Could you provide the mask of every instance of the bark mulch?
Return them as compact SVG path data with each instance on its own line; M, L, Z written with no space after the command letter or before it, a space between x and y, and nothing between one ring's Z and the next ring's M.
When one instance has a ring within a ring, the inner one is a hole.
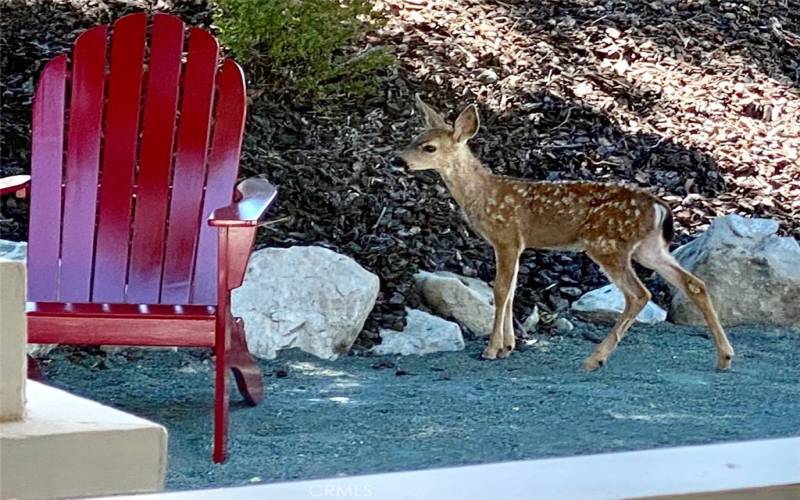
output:
M374 97L337 96L314 105L292 98L291 92L275 93L275 82L250 82L250 111L242 163L243 175L265 174L280 186L280 203L259 240L262 245L319 244L349 255L381 277L381 293L361 344L368 346L378 327L402 327L404 306L421 306L410 276L419 269L446 269L491 281L494 267L492 249L466 228L444 186L433 173L411 175L388 168L390 154L419 131L420 123L411 108L416 91L451 116L468 103L478 102L485 127L474 141L474 149L495 172L533 179L590 179L627 182L651 188L674 207L679 242L686 242L716 216L730 213L773 218L781 222L781 233L800 237L800 2L793 0L657 0L653 1L585 0L566 1L388 0L377 2L389 20L384 28L367 36L364 46L386 45L397 56L397 65L380 74L380 93ZM26 172L29 167L29 113L35 76L49 57L66 49L82 29L151 4L133 5L102 1L58 3L11 0L2 4L2 175ZM537 303L550 311L564 309L578 295L607 281L592 263L581 255L536 251L523 259L516 310L521 318ZM158 2L158 9L175 12L192 24L210 25L209 8L203 2ZM2 237L21 238L25 235L25 206L11 199L3 205Z

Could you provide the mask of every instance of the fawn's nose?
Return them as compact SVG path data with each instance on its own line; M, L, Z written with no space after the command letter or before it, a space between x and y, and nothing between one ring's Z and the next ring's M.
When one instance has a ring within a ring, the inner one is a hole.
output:
M403 168L407 167L407 163L404 159L399 156L395 156L390 159L389 164L392 168Z

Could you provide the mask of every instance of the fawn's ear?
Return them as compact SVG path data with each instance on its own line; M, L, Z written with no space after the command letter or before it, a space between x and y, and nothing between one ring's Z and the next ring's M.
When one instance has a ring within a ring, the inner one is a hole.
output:
M442 116L421 100L419 94L416 94L415 99L416 105L424 120L426 127L430 129L450 129L450 126L445 121Z
M456 120L453 135L454 140L460 143L464 143L473 137L478 131L480 123L477 107L474 103L462 111Z

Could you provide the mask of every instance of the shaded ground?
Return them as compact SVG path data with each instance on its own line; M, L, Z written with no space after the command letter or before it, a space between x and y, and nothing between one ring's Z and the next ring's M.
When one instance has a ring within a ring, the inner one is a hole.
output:
M44 371L51 384L167 425L170 432L168 489L181 489L301 479L525 459L798 435L800 424L800 334L773 328L733 328L730 333L738 355L731 373L715 373L712 343L695 329L670 325L651 327L636 326L604 369L590 375L579 370L580 362L593 346L586 338L605 334L605 329L582 324L568 336L547 338L502 362L478 361L481 343L469 342L466 352L402 358L350 357L329 363L298 352L284 353L279 359L262 363L269 396L257 409L235 405L232 412L230 458L222 467L210 464L212 386L209 360L195 351L153 352L128 351L106 355L59 349Z
M404 306L421 307L411 276L418 270L445 269L491 281L494 271L492 249L467 229L440 181L433 175L406 175L387 169L386 158L419 130L419 120L410 112L413 93L420 92L447 113L477 101L485 124L473 147L494 171L534 179L597 179L635 183L660 193L675 209L679 243L687 241L714 216L729 213L774 217L781 222L781 233L800 236L800 3L796 0L660 0L652 1L592 0L494 1L482 0L377 1L388 18L384 29L367 37L365 44L385 46L396 54L399 64L380 75L380 94L366 98L342 95L314 105L296 99L290 92L275 95L275 82L254 81L258 69L248 67L250 108L242 160L242 175L265 173L280 187L280 202L271 225L260 234L260 245L317 244L347 254L381 277L381 294L359 343L369 346L379 327L402 329ZM66 50L81 30L138 9L173 11L194 25L209 25L211 11L205 1L84 1L2 0L2 34L2 152L0 175L29 171L29 116L34 79L47 58ZM596 266L583 256L541 252L526 257L521 267L516 313L524 318L537 302L542 310L564 310L575 297L575 288L586 291L606 283ZM26 231L26 206L8 197L1 208L0 238L23 239Z

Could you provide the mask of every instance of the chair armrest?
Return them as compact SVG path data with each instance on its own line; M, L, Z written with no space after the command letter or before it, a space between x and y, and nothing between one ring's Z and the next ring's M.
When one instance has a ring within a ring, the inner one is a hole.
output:
M2 178L0 178L0 195L11 193L16 193L17 197L24 197L26 194L30 184L30 175L18 175Z
M241 198L230 205L214 210L208 220L208 225L216 227L249 227L258 226L261 222L277 193L277 189L265 179L259 178L250 178L243 181L236 187Z

